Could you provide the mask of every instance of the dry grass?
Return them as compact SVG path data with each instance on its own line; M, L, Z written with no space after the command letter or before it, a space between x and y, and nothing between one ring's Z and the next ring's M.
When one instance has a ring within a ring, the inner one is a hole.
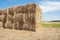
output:
M40 28L40 32L34 32L30 31L18 30L5 29L0 28L0 40L60 40L60 28Z
M28 31L20 30L8 29L4 29L0 27L0 40L60 40L60 28L56 28L48 27L44 28L46 27L40 27L39 31L40 30L41 31L37 32Z

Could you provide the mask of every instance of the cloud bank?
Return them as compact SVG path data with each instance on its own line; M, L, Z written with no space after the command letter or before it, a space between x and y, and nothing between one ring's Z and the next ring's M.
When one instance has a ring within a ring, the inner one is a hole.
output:
M43 12L47 12L51 11L60 10L60 2L53 2L49 1L51 2L47 2L41 3L43 4L39 6L42 8Z

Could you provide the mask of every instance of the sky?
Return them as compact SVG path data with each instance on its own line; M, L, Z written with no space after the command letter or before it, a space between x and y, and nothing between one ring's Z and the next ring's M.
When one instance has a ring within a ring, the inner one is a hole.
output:
M0 9L4 9L15 6L19 5L17 6L30 3L37 3L42 10L42 21L47 21L56 20L60 20L60 0L0 0Z

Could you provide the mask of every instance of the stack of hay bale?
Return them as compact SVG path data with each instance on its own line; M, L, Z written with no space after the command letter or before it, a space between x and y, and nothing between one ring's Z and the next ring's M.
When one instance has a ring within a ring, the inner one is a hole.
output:
M2 15L3 15L3 20L2 20L2 23L3 23L3 28L9 28L9 29L17 29L17 30L31 30L31 31L35 31L38 26L36 26L41 24L38 24L38 23L41 23L41 20L40 20L41 19L41 9L39 7L37 8L37 5L36 4L28 4L23 6L16 6L16 7L9 8L2 11ZM37 19L39 18L39 22L37 23L38 20ZM37 23L37 25L36 24ZM39 8L39 9L38 9ZM1 13L1 12L0 12Z

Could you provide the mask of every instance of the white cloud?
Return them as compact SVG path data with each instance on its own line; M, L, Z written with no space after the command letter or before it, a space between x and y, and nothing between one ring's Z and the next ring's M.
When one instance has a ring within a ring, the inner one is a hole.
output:
M41 5L39 6L42 8L43 12L47 12L56 10L60 10L60 2L45 2Z

